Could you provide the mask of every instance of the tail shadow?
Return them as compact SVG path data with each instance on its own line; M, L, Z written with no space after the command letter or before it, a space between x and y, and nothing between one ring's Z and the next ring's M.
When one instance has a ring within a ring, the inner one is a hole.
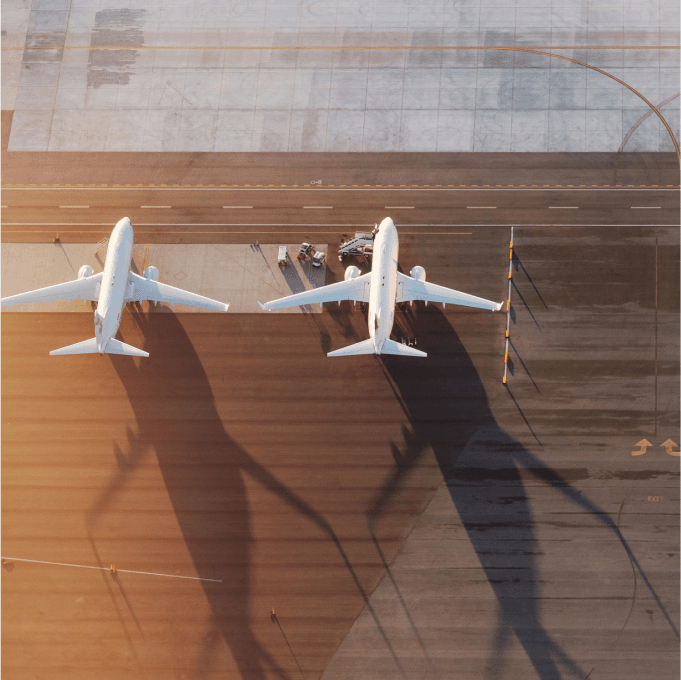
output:
M552 638L541 623L538 559L540 548L535 532L535 521L521 472L529 471L611 530L620 542L677 636L677 630L615 522L607 513L585 498L560 475L502 430L492 414L483 384L471 359L445 315L433 305L418 309L419 348L429 353L427 359L411 360L400 357L381 356L379 360L408 421L401 447L393 445L394 469L377 495L367 515L372 531L399 491L406 476L428 448L432 448L451 498L498 602L500 614L489 665L493 672L501 672L511 632L516 636L541 680L561 680L561 668L571 677L584 678L586 674Z

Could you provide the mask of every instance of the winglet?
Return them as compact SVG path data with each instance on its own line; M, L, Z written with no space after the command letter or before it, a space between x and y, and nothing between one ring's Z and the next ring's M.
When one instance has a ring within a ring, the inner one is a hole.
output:
M499 311L501 308L503 304L503 302L499 303L498 304L495 311Z
M231 303L228 303L224 304L224 310L222 311L226 312L228 311L229 305Z
M268 311L265 305L259 301L258 302L258 303L262 310L267 311Z

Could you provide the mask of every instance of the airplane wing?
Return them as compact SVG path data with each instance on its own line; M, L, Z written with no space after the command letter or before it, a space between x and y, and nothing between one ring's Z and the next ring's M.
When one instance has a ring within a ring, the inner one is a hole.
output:
M270 310L308 304L348 300L368 302L369 296L371 274L366 274L353 279L332 284L295 294L263 304L259 303L263 310Z
M94 275L24 293L2 298L1 307L32 303L79 299L84 300L97 301L99 297L99 291L103 273L94 274Z
M417 300L431 302L447 303L498 311L502 305L498 303L424 281L419 281L402 273L398 272L398 285L396 302L410 301Z
M161 302L183 304L226 312L229 305L218 301L155 281L147 279L130 271L128 281L128 291L126 295L125 302L149 300L155 302Z

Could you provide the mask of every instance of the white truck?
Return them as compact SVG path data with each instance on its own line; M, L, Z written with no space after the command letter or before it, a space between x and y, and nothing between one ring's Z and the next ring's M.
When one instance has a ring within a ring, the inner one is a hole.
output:
M288 263L288 259L287 246L280 246L278 250L278 264L282 267L286 267Z
M326 257L326 253L317 250L312 258L312 265L315 267L320 267L325 261Z
M304 242L300 247L297 257L300 260L305 261L308 255L312 253L314 249L314 246L308 243Z

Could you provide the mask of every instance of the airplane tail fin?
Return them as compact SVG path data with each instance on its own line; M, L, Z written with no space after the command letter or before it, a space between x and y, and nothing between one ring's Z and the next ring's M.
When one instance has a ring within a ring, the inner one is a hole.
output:
M50 355L89 354L99 353L96 337L88 340L83 341L58 349L51 351ZM149 353L122 342L111 338L105 346L104 353L108 353L144 357L148 357Z
M330 352L326 355L329 357L344 356L354 355L375 354L376 352L373 339L370 339L351 345L341 349Z
M427 353L406 345L387 339L386 338L381 351L382 354L389 354L405 356L427 357Z

